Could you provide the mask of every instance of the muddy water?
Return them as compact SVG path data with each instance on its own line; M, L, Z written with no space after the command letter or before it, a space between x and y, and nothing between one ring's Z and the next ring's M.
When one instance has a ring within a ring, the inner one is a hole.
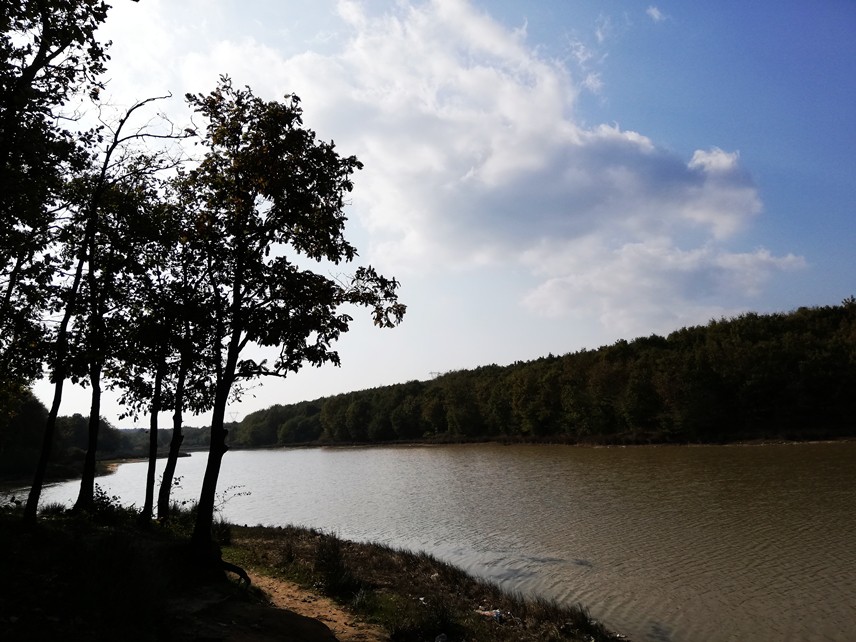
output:
M288 450L228 452L221 479L224 515L234 523L301 524L332 531L346 538L372 540L429 552L512 589L587 605L594 616L637 641L678 642L741 640L856 640L856 443L767 446L697 447L579 448L556 446L477 446ZM98 483L110 493L141 505L145 465L127 464ZM195 497L206 461L203 454L179 461L180 496ZM74 483L47 488L43 501L72 501L78 492Z

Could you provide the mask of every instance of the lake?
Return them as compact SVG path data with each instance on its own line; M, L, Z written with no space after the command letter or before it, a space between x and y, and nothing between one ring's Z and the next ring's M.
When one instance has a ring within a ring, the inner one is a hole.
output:
M223 517L238 524L303 525L330 531L346 539L375 541L430 553L510 589L586 605L594 617L638 642L856 640L856 443L786 445L598 448L486 445L293 449L229 452L225 457L219 486ZM142 504L145 463L127 463L96 483L127 503ZM205 464L204 452L179 460L177 498L196 499ZM77 482L46 487L42 502L72 502L77 496Z

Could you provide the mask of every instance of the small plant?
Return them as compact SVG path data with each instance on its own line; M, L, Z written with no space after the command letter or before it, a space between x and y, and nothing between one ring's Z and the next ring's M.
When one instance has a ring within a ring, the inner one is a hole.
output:
M231 526L221 515L217 514L212 524L212 537L218 544L226 546L230 545L232 541L232 533Z
M242 485L232 485L217 494L214 509L215 514L222 513L227 503L237 497L248 496L252 495L251 491L243 490L246 487Z
M321 535L318 541L315 554L314 571L319 577L319 584L327 594L335 596L355 595L361 589L361 584L354 576L345 563L342 553L341 539L333 535Z
M356 612L371 613L377 609L377 598L374 592L362 587L356 593L350 604L351 609Z
M134 505L124 506L121 503L121 498L116 495L110 496L103 488L96 484L94 487L92 509L92 516L99 522L109 524L117 524L126 521L134 520L137 516L137 510Z
M286 540L280 547L280 566L286 567L294 562L296 558L296 553L294 547L294 545L291 540Z
M52 502L42 506L39 512L42 517L56 517L64 515L67 511L66 505L58 502Z

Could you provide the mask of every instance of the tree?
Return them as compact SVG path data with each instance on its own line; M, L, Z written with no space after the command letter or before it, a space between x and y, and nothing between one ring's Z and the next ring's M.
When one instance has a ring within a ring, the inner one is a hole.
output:
M155 97L136 102L113 126L102 121L96 131L107 140L101 157L94 156L91 174L84 178L82 217L85 227L83 250L86 262L86 275L82 292L86 308L77 316L82 340L77 357L84 363L91 389L90 434L76 510L88 510L93 504L96 454L100 421L100 404L104 369L117 358L117 339L128 326L134 323L134 316L145 316L134 303L139 284L147 278L147 270L157 270L158 264L140 260L152 242L153 230L163 219L162 212L169 209L163 202L157 174L167 169L173 169L179 161L168 148L152 151L145 148L151 141L169 142L190 136L187 132L177 133L171 123L165 120L162 128L156 128L151 121L142 126L132 126L132 118L151 103L166 97ZM154 349L158 356L153 367L156 384L152 390L155 422L159 410L167 342L166 338ZM153 324L142 318L140 323L148 326L148 330L164 335L162 324ZM151 510L152 496L149 492L147 507ZM151 438L157 439L156 423Z
M77 94L96 95L100 87L98 79L107 56L104 47L94 38L97 27L106 19L107 4L96 0L9 0L0 5L0 175L0 293L0 397L20 389L39 375L46 353L42 315L49 303L50 283L57 267L56 254L49 251L54 240L54 223L62 201L66 175L81 168L86 156L78 142L79 135L61 125L69 116L61 112Z
M76 509L85 510L91 507L94 494L95 459L100 421L100 400L103 368L108 359L114 356L108 338L120 335L119 311L127 307L129 292L129 272L141 269L136 260L138 243L134 229L146 217L142 214L156 199L151 182L152 175L174 164L169 155L141 153L132 148L143 140L183 137L187 134L176 135L171 127L164 133L152 132L146 127L126 130L133 115L157 97L136 102L112 127L103 122L93 132L93 141L103 142L103 152L90 154L86 171L68 181L67 198L68 221L57 237L68 267L74 267L72 277L56 287L58 293L55 308L63 314L54 334L50 355L50 374L54 387L54 396L45 431L44 444L25 511L25 519L34 521L50 451L65 380L71 376L73 381L87 379L92 390L89 424L89 439Z
M199 412L211 409L211 401L204 384L212 368L206 333L211 332L211 320L204 312L203 298L205 290L200 288L203 263L188 248L188 216L168 197L168 185L156 182L150 196L150 206L136 209L126 245L137 249L135 259L138 269L130 274L131 283L124 288L131 293L120 310L120 324L124 329L121 342L108 375L111 387L123 389L121 401L133 416L147 412L150 418L149 453L145 498L140 521L147 524L154 510L155 470L159 441L158 414L164 410L173 410L173 428L170 450L157 502L159 519L166 519L169 511L169 498L180 447L183 440L182 427L183 413L186 408Z
M265 375L284 377L307 363L317 366L329 362L339 365L339 355L331 348L353 319L339 309L346 303L371 308L376 326L392 327L401 321L406 307L397 300L398 281L380 276L372 267L359 267L345 283L300 267L297 261L337 264L354 260L357 250L344 238L345 194L352 190L351 174L362 166L355 157L340 157L332 143L318 141L314 132L303 127L299 98L286 95L284 102L267 102L254 96L249 88L236 90L227 77L223 77L210 95L187 95L188 102L207 123L203 143L207 150L199 165L180 180L185 207L196 215L196 245L206 258L207 286L216 328L214 350L220 356L216 366L209 455L201 491L193 541L199 550L209 550L216 489L222 458L226 451L224 418L227 403L241 381ZM279 353L272 363L241 357L247 345L278 348Z

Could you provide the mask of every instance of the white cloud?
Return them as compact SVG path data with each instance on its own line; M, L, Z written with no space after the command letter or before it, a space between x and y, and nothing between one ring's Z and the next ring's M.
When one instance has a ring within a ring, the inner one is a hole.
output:
M613 31L613 26L612 19L608 16L602 15L598 18L595 32L595 36L598 44L602 44L609 38Z
M688 165L690 169L695 169L700 170L708 174L716 174L725 175L739 170L739 152L728 153L718 148L714 148L709 151L699 150L695 151L691 160Z
M660 9L652 5L647 8L646 13L656 24L663 21L668 17L662 13Z
M684 250L676 246L667 238L657 238L611 246L605 235L595 234L590 237L555 243L548 243L524 257L524 261L547 278L525 298L525 304L537 312L550 316L596 316L603 328L617 336L638 336L652 332L666 332L677 327L733 313L745 308L745 302L755 296L777 272L804 269L805 261L797 256L776 257L764 248L751 252L732 252L710 245Z
M273 44L240 33L211 39L200 26L193 45L177 51L174 40L165 39L161 47L170 60L162 62L183 91L210 88L219 73L229 72L237 84L251 84L258 94L271 98L293 91L302 96L307 122L323 138L334 138L343 152L357 154L367 167L356 177L352 214L371 235L371 244L361 247L364 257L401 275L483 266L499 271L511 266L529 269L532 291L515 293L533 311L550 315L570 314L581 307L597 311L602 323L625 327L673 321L686 315L722 308L757 293L779 272L800 267L799 257L774 257L766 251L732 252L727 245L763 210L760 194L736 151L697 150L689 160L659 147L656 141L615 124L584 127L574 113L581 91L603 91L601 76L589 69L577 79L562 63L542 57L526 40L526 29L508 29L464 0L389 3L387 11L355 0L342 0L336 5L340 22L323 31L337 34L334 52L284 53ZM596 53L580 44L573 51L580 72L593 61ZM173 28L154 11L147 32ZM601 43L608 37L612 22L602 17L595 34ZM157 65L158 52L150 52L152 59L139 58L140 70ZM666 17L654 6L647 11L654 21Z

